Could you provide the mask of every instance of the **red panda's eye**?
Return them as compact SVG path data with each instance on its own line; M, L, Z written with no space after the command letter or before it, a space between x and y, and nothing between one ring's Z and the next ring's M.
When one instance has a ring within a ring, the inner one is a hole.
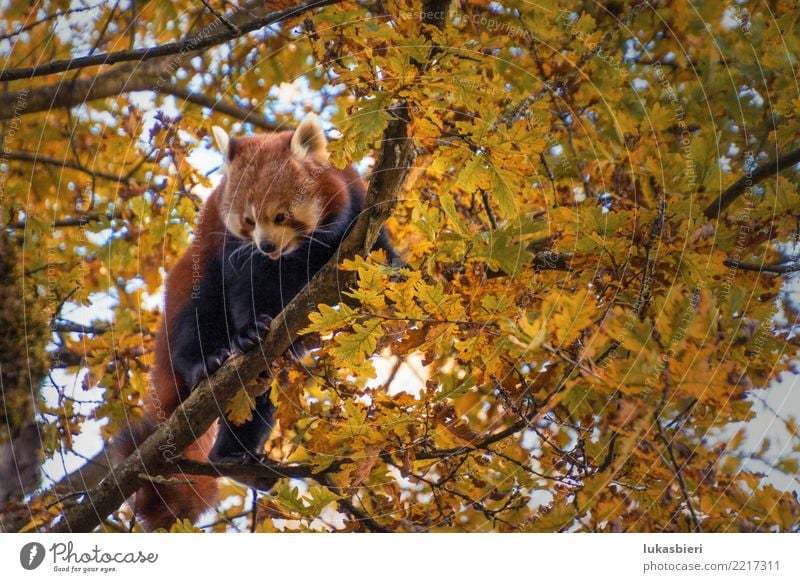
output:
M252 227L255 226L255 222L253 218L248 216L249 217L245 217L244 220L245 224Z
M285 219L286 217L284 213L278 213L275 217L275 223L278 224L282 223Z

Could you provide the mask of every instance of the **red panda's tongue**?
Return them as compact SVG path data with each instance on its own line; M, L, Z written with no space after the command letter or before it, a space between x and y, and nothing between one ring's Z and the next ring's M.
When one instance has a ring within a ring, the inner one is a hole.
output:
M281 251L274 251L267 254L267 255L270 259L275 260L279 259L281 255Z

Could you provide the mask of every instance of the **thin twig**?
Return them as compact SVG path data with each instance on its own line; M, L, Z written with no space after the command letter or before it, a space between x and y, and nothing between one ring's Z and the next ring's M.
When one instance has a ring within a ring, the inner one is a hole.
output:
M484 207L490 223L492 229L497 229L497 223L492 210L487 192L481 188L480 192Z
M11 33L0 35L0 40L6 40L18 35L46 22L71 14L85 11L101 7L98 5L93 6L82 6L63 10L59 10L52 14L47 15L32 23L21 27Z
M221 22L232 32L238 36L241 34L239 28L234 24L223 14L217 10L206 0L201 0L205 7Z
M361 524L370 531L376 533L391 533L391 530L381 525L371 516L364 511L358 508L347 498L344 497L337 500L337 503L343 511L351 515L353 519ZM334 492L342 489L335 485L329 477L323 476L319 481Z
M128 183L130 179L123 175L116 175L106 172L94 170L88 168L77 162L45 156L35 152L15 151L10 151L5 154L6 158L11 160L20 161L31 162L35 164L39 163L64 168L72 169L83 173L93 177L97 177L120 183Z
M471 452L477 449L482 449L491 445L527 428L529 424L527 420L518 420L507 428L501 431L476 442L470 446L462 446L449 449L442 449L427 451L423 451L416 454L416 459L422 460L447 458Z
M233 103L222 101L206 94L193 92L183 87L170 84L161 88L161 92L169 94L182 99L187 102L236 118L265 130L272 131L293 129L291 125L283 125L267 121L257 107L245 108Z
M678 464L672 448L672 443L666 437L660 420L656 419L655 423L658 431L659 437L665 446L669 457L668 467L671 462L672 469L680 488L685 502L692 518L695 530L698 533L702 532L702 528L700 520L695 510L689 494L688 488L683 477L682 470L682 466ZM660 455L663 460L663 454Z
M56 220L51 224L47 224L53 228L83 227L90 223L122 218L121 212L116 211L108 214L104 213L98 213L82 214L72 217L68 217ZM16 230L21 230L26 228L27 224L27 219L6 224L4 228Z

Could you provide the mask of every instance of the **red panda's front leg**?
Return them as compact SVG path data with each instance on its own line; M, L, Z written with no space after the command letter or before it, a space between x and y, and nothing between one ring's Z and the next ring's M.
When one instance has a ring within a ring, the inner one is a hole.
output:
M267 314L263 314L258 317L252 323L247 325L239 331L234 339L234 344L236 348L242 352L247 352L261 342L266 336L270 329L272 318Z

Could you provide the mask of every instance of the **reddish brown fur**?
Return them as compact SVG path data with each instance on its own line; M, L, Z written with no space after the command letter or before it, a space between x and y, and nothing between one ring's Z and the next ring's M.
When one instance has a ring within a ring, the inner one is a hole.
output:
M223 216L235 215L237 219L227 224L237 236L248 238L253 230L243 219L255 206L256 216L252 216L259 224L267 226L272 223L277 212L294 211L283 224L300 233L311 231L314 225L303 221L302 207L313 201L318 202L323 211L323 219L339 213L349 204L347 182L361 180L353 168L342 171L337 170L321 159L311 156L301 160L292 155L290 146L292 131L278 134L249 136L232 140L233 159L228 162L228 172L232 176L220 205L220 211Z
M224 226L218 213L218 200L221 194L221 186L207 200L199 219L195 235L189 249L173 266L166 281L165 300L165 310L156 339L154 367L151 372L151 390L145 399L144 405L147 416L159 423L165 422L180 403L180 395L184 390L183 379L173 372L169 346L169 337L176 316L191 296L195 268L201 277L218 246L222 244ZM191 479L195 484L166 486L150 485L143 487L137 492L134 505L137 518L144 529L168 528L177 517L195 520L203 513L216 505L218 489L217 479L210 477L176 474L176 478ZM199 461L207 461L209 451L214 442L215 428L213 427L184 451L183 455ZM177 455L177 451L167 450L167 454Z
M279 134L243 137L232 142L233 159L229 162L228 175L205 203L190 247L171 269L166 282L165 311L156 341L155 360L151 375L151 391L145 400L145 411L157 423L163 423L180 404L181 396L190 389L173 369L170 351L170 336L174 331L175 318L191 298L193 287L198 278L202 278L211 260L221 247L225 236L226 223L223 219L233 209L243 213L251 204L272 208L277 204L289 205L296 203L300 184L307 184L308 201L316 198L324 209L325 218L340 212L348 205L348 184L358 184L349 191L363 200L364 192L360 177L354 169L337 170L318 159L299 160L292 155L290 147L292 131ZM216 506L218 490L217 480L211 477L174 475L194 481L194 485L147 485L136 493L135 511L142 526L149 530L168 526L178 518L187 518L194 522L207 510ZM183 452L184 456L206 462L217 430L213 427ZM240 237L250 237L252 228L240 221L236 225ZM291 216L286 224L301 232L302 222ZM272 220L272 217L260 216L258 220ZM178 456L179 451L168 451L171 456Z

